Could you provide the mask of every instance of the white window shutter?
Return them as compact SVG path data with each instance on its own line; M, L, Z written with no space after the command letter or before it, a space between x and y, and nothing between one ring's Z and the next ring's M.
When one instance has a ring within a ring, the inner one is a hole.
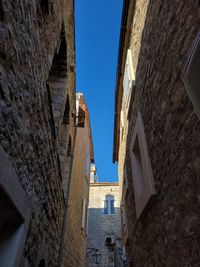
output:
M130 101L132 90L132 88L135 82L135 76L133 67L132 58L131 49L128 49L127 51L127 55L125 68L124 75L123 83L124 95L125 100L127 109L128 109Z

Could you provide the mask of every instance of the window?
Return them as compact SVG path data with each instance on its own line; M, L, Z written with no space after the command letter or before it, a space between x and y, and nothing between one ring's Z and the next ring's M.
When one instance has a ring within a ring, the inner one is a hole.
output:
M63 22L61 29L60 39L58 47L55 55L53 59L52 67L51 69L50 76L57 78L65 78L67 75L67 47L65 35L65 29L64 24Z
M48 16L49 12L49 1L47 0L40 0L40 4L42 9L43 14L47 14Z
M104 214L115 214L114 200L114 196L108 195L105 196L104 205Z
M46 260L42 259L39 264L38 267L45 267L46 266L45 261Z
M65 36L65 31L64 24L63 22L61 29L60 38L57 50L55 52L52 64L47 82L47 86L49 97L48 96L49 99L52 111L53 118L52 119L54 124L55 130L56 134L57 133L60 123L60 119L62 115L63 110L64 110L64 114L63 121L64 125L69 123L70 102L68 98L64 98L65 92L66 92L67 80L67 46Z
M11 164L7 155L0 145L0 211L1 209L0 216L0 266L19 266L23 254L23 250L26 237L28 229L30 218L30 204L23 189L15 172Z
M131 97L133 86L135 83L135 76L133 68L132 60L131 49L128 49L127 51L127 55L125 67L124 73L123 84L123 92L126 104L126 106L127 110L128 110Z
M199 75L200 71L200 33L199 33L191 50L190 53L188 60L185 67L183 71L182 78L187 91L195 110L200 120L200 89L199 91L200 85L200 79Z
M152 196L156 193L154 185L153 173L148 152L145 136L143 123L142 118L140 112L138 112L136 123L131 142L130 149L131 164L132 166L133 181L134 193L136 209L137 218L139 218L145 207L150 200Z

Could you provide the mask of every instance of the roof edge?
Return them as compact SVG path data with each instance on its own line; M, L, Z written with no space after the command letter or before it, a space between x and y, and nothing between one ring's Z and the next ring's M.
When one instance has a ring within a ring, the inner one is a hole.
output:
M114 119L114 125L113 144L113 163L114 163L119 160L118 159L119 139L119 127L118 127L120 116L121 100L119 97L119 83L121 75L121 69L124 47L124 43L128 16L128 12L129 8L130 0L124 0L123 5L122 12L120 36L119 40L118 57L116 73L115 92L115 100Z

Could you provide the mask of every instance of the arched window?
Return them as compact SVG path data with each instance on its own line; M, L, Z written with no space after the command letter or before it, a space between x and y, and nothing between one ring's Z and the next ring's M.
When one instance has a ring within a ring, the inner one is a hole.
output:
M115 214L115 210L114 203L115 201L114 196L110 195L106 195L105 197L104 204L104 214Z
M67 46L66 42L65 33L64 23L63 22L61 29L60 38L53 60L51 68L47 82L47 86L49 97L49 99L52 111L53 118L52 119L52 123L53 123L55 127L55 131L57 134L60 123L60 118L63 111L63 108L66 103L66 114L68 114L69 114L69 98L68 100L64 98L65 93L67 84ZM68 115L64 117L66 117L66 123L70 120Z
M67 74L67 46L65 37L65 33L64 24L62 24L61 32L60 37L60 41L57 50L57 52L54 57L51 70L50 72L50 76L58 78L65 78Z

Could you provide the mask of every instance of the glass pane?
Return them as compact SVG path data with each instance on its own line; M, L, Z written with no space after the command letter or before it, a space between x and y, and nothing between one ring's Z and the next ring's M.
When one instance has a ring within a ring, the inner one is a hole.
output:
M114 214L115 212L114 204L114 200L110 200L111 214Z
M105 200L104 203L104 214L108 214L108 200Z

